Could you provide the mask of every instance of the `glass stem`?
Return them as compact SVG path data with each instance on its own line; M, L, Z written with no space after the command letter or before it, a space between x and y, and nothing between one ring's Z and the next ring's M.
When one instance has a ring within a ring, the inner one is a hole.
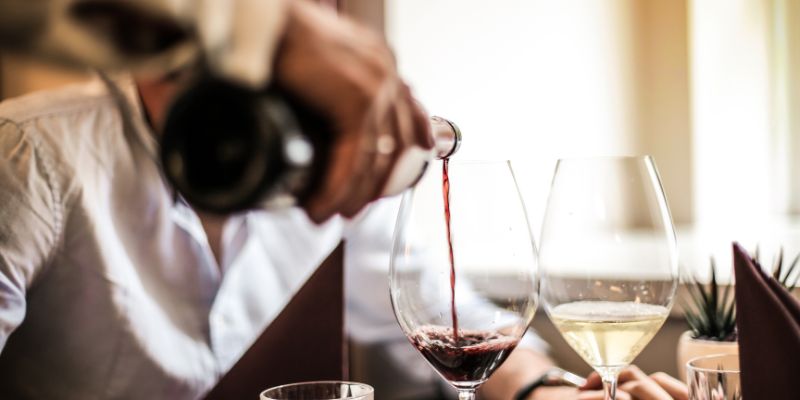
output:
M616 400L617 378L616 374L609 377L603 377L602 381L604 393L604 400Z
M475 400L475 390L473 389L459 389L458 392L458 399L461 400Z

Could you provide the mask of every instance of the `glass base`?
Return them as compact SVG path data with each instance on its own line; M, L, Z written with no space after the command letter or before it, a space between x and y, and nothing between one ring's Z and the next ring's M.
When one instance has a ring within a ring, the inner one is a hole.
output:
M458 393L458 400L474 400L476 397L476 392L479 386L485 382L485 379L480 381L462 381L456 382L448 381L453 387L457 389Z
M468 390L459 390L458 393L458 399L461 400L475 400L475 389L470 389Z
M474 391L478 389L486 380L482 380L480 381L462 381L456 382L448 381L453 387L459 391L466 391L470 390Z

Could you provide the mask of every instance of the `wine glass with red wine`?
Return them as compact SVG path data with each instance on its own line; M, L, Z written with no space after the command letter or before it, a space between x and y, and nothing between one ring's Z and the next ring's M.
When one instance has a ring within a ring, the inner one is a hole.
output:
M459 392L459 400L474 399L475 392L507 358L520 341L534 315L537 304L536 252L523 203L509 162L454 162L446 160L432 163L418 184L404 194L395 230L391 260L390 281L392 305L399 324L411 342L437 372Z

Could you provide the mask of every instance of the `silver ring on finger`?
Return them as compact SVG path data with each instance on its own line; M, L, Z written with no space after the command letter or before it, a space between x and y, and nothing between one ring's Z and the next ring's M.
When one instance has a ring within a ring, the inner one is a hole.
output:
M391 155L395 151L396 147L396 141L391 135L387 134L382 134L376 139L375 146L375 151L379 154L384 156Z

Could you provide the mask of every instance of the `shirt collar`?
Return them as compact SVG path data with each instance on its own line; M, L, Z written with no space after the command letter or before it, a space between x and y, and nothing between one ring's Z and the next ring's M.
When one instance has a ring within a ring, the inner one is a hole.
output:
M126 137L133 146L139 145L156 165L160 165L158 140L144 113L144 107L132 76L127 73L116 74L112 76L101 73L100 75L120 108ZM248 235L248 212L236 215L231 215L225 225L223 239L223 269L233 261L245 242ZM172 221L191 236L197 242L208 247L208 240L198 215L180 195L174 195L170 215ZM168 190L172 190L159 166L160 175L165 186Z
M127 73L121 73L105 79L121 108L123 113L123 118L127 119L132 132L131 133L144 147L147 152L153 159L158 160L159 145L156 136L145 115L144 108L139 94L131 74Z

